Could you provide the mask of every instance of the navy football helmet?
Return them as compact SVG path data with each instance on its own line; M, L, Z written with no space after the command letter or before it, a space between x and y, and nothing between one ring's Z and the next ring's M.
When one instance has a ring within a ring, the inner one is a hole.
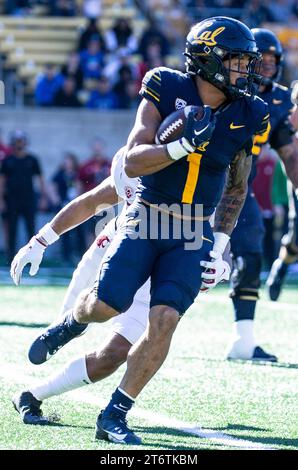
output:
M255 38L258 50L261 54L265 53L269 53L275 55L276 63L275 70L272 71L271 77L266 76L262 76L261 84L267 86L271 86L273 81L279 82L281 76L283 64L283 49L281 44L279 40L275 34L270 30L263 28L253 28L252 32Z
M252 95L255 91L254 81L257 71L257 67L260 67L260 53L258 53L256 42L251 30L241 22L232 18L218 16L206 19L192 27L186 39L186 46L184 54L186 57L186 69L189 74L198 75L218 88L230 99L237 99L243 96ZM246 73L240 71L240 59L244 56L250 58ZM231 84L230 79L230 71L240 72L243 76L237 79L235 84ZM239 57L238 70L231 68L231 59ZM223 64L229 59L229 67Z

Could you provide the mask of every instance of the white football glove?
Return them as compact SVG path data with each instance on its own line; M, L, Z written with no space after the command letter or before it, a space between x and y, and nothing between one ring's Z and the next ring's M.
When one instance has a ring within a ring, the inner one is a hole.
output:
M29 273L32 277L37 273L41 262L43 257L44 252L48 245L52 244L59 239L59 235L54 231L48 222L29 242L29 243L19 250L19 251L15 256L11 264L10 274L15 284L19 285L22 274L24 267L28 264L32 264Z
M34 236L27 245L20 249L14 258L11 264L10 274L15 284L19 285L22 274L23 269L27 264L31 264L31 267L29 273L33 277L38 271L46 246L44 245Z
M220 282L228 281L230 277L231 271L230 266L227 261L224 261L220 252L213 250L209 252L210 257L212 258L211 261L201 261L200 265L206 269L201 274L202 280L202 284L199 292L207 293L211 289L215 287Z

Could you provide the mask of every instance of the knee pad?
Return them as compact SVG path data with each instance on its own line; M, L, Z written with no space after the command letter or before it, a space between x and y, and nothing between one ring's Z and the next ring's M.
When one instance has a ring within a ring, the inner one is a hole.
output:
M233 255L233 268L231 276L231 286L230 297L237 297L244 300L258 300L259 296L258 292L260 285L261 259L261 253L244 253L241 255Z

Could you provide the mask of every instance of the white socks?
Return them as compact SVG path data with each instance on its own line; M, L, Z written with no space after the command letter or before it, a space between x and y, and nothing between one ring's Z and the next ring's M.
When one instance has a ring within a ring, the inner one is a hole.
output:
M234 334L233 339L228 348L227 357L233 359L245 359L243 360L251 359L256 345L253 329L254 324L254 320L241 320L234 323Z
M67 364L63 370L51 376L50 378L46 379L38 385L29 389L29 390L37 400L42 401L52 396L61 394L91 383L87 373L85 357L80 357Z

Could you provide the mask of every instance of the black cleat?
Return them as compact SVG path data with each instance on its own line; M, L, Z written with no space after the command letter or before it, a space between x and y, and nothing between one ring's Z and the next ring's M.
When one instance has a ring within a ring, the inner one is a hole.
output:
M280 295L282 288L284 280L288 270L288 266L279 259L276 259L273 264L267 281L266 285L268 289L269 296L272 301L277 301Z
M66 315L59 323L52 324L48 327L45 332L38 336L33 342L30 347L28 354L29 359L32 363L37 365L45 362L53 356L60 349L70 341L76 337L81 335L87 327L89 325L82 325L80 331L75 331L69 326Z
M24 424L40 425L44 425L49 424L49 421L44 417L42 412L41 407L42 402L36 399L30 391L26 391L13 398L12 402L15 409L20 415L22 419Z
M97 419L96 426L96 433L95 438L100 440L104 440L115 443L122 444L138 445L142 444L142 440L131 430L128 428L126 420L119 417L116 413L112 413L105 415L102 410Z
M266 353L261 347L257 346L256 346L251 360L254 361L260 361L273 362L277 362L278 360L276 356L272 354Z

